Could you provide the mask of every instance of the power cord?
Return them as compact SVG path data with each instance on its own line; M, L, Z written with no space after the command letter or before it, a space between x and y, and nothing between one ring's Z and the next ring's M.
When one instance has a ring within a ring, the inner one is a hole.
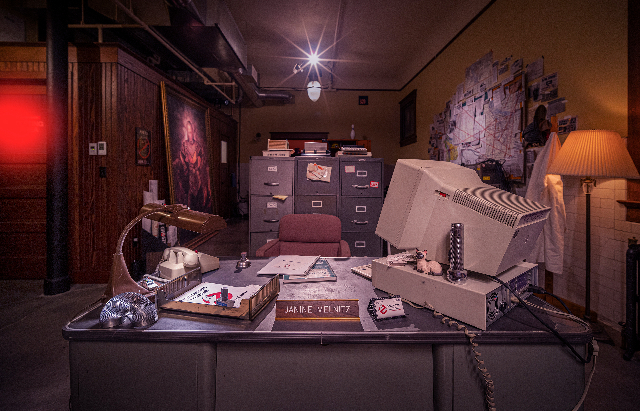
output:
M590 344L591 352L589 352L589 360L593 358L593 366L586 383L584 391L577 405L573 409L572 411L578 411L585 399L589 389L591 381L596 369L596 362L599 351L599 347L596 340L593 338ZM589 324L573 314L568 314L557 310L544 307L525 301L527 305L547 312L551 315L557 316L572 320L589 328ZM559 297L553 296L557 299ZM535 287L534 285L529 287Z
M567 346L578 360L584 364L588 364L591 360L585 360L565 338L561 335L552 327L545 322L531 310L526 302L521 298L519 294L514 291L507 283L500 279L496 277L490 276L486 276L488 277L504 286L510 291L512 295L516 297L522 306L543 325L557 338L561 341L563 345Z
M592 357L593 355L593 364L592 369L587 380L583 394L580 399L577 405L573 409L572 411L578 411L586 398L596 367L596 362L599 352L599 347L597 342L594 338L591 343L591 346L593 350Z

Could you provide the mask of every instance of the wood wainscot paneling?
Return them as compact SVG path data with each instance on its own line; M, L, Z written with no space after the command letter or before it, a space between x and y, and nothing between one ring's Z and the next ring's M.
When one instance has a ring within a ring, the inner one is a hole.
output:
M163 74L117 45L103 44L76 47L74 58L70 58L70 70L74 86L70 108L74 146L73 167L70 177L71 202L70 235L73 240L72 255L72 281L78 283L107 282L117 240L122 230L138 213L143 203L143 191L148 191L148 180L158 180L159 198L170 204L160 85L163 80L177 88L182 88L184 93L206 105L199 97L173 82ZM136 128L149 131L151 146L150 166L136 165ZM235 147L236 122L209 105L211 130L233 129L228 147ZM140 237L141 224L131 230L124 243L123 254L128 264L143 257L142 252L133 240ZM107 142L107 156L89 156L89 143L103 141ZM212 167L212 187L220 187L222 179L228 178L228 171L220 169L218 152L218 167ZM220 133L212 132L210 138L212 147L220 147ZM227 201L235 200L235 195L227 199L220 197L217 202L219 210L225 207Z
M74 283L105 283L108 279L113 254L121 231L137 214L143 203L143 191L148 191L148 180L158 180L159 198L169 200L168 182L160 90L160 81L173 82L166 76L118 45L105 43L69 46L69 255L70 275ZM0 232L5 240L0 247L0 257L13 258L9 262L13 267L9 274L3 269L3 278L46 278L46 146L42 143L40 153L28 152L7 153L0 148ZM0 45L0 99L21 90L24 99L46 105L46 50L43 44L16 43ZM210 135L212 147L218 147L216 173L212 173L212 185L219 188L223 177L230 180L227 170L221 170L219 158L220 135L228 136L229 158L235 160L236 122L211 106L211 130L224 130ZM136 165L136 127L149 131L151 143L151 160L148 166ZM132 229L125 241L123 252L128 264L142 255L132 239L140 237L139 225ZM107 156L89 156L89 143L107 142ZM27 250L29 259L14 257L16 249L8 244L18 245L22 251ZM235 195L227 195L228 199L218 198L218 208L223 209L228 201L235 201Z
M33 45L18 48L6 43L0 46L0 235L4 239L0 243L0 258L3 262L4 269L0 273L0 279L44 279L46 275L46 135L44 125L46 106L46 71L44 47Z
M72 243L72 281L78 283L102 283L108 280L113 254L121 231L138 213L143 203L143 191L149 191L148 180L159 180L159 198L168 200L167 179L159 83L167 78L115 44L76 46L74 55L70 57L70 70L73 83L73 92L70 105L73 147L73 166L70 172L70 196L71 200L70 239ZM151 159L149 167L136 165L136 127L149 131L151 143ZM133 228L125 240L123 253L128 264L141 257L133 238L140 238L140 225ZM107 142L107 156L89 156L89 144L100 141Z

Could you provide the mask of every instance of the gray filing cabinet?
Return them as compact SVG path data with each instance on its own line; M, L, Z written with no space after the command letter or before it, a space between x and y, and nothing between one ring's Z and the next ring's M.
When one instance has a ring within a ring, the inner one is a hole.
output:
M383 202L383 159L357 156L341 157L308 156L280 158L253 156L250 163L250 256L254 256L257 249L271 240L278 238L279 222L283 215L292 213L303 214L319 213L335 215L341 218L342 232L342 239L348 241L352 256L382 256L382 240L375 233ZM322 167L331 167L329 182L308 179L306 173L309 164L316 164ZM274 199L276 195L288 196L283 200Z
M374 233L376 229L383 202L383 158L378 158L351 156L353 157L341 156L339 160L340 166L340 196L339 215L342 227L342 239L348 242L352 256L382 256L382 239Z
M295 214L311 214L316 213L323 214L338 215L338 210L340 186L339 159L334 157L316 156L304 156L300 157L296 157L296 171L294 191L295 191ZM322 181L307 178L307 169L310 164L316 164L327 172L328 181Z
M294 213L294 199L293 194L295 158L278 158L258 156L252 156L250 162L250 208L249 213L250 219L249 223L250 239L250 256L255 256L256 250L267 242L278 237L279 222L283 215ZM284 200L273 198L278 195L287 196Z

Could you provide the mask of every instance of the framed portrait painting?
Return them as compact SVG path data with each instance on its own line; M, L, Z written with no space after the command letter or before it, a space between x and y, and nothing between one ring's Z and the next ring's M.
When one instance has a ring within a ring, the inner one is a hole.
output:
M183 204L194 210L209 213L213 212L213 204L210 174L210 161L211 157L209 116L208 108L161 81L161 88L164 126L170 191L170 199L172 204Z

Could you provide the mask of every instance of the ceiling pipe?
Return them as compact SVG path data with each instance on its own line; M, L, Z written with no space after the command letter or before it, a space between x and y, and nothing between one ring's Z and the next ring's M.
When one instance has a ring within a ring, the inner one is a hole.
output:
M267 92L256 90L257 95L259 99L264 100L279 100L286 103L294 103L294 96L290 93L286 91L279 91Z
M253 83L247 81L244 69L240 69L236 72L229 73L240 86L243 90L250 89L252 92L246 92L246 95L254 106L258 108L263 106L265 100L277 100L286 103L294 103L294 96L290 93L286 91L264 91L259 88Z
M113 0L116 5L120 8L142 28L148 32L158 41L204 80L205 84L210 85L235 104L240 102L230 98L221 90L217 86L205 71L199 67L159 33L136 16L132 11L128 9L118 0ZM244 90L244 96L250 100L254 107L258 108L263 106L265 100L278 100L287 103L294 103L294 96L290 93L284 91L278 92L264 92L246 79L246 71L242 68L236 71L227 72L243 92ZM191 1L187 0L175 0L168 2L174 6L182 8L195 17L201 19L200 15Z
M234 99L230 98L226 93L216 86L216 82L199 67L194 63L167 40L159 33L140 19L131 11L127 8L118 0L113 0L116 5L124 11L127 15L148 32L158 41L191 69L203 79L205 84L213 87L234 104L236 103Z
M344 18L345 8L345 4L344 0L341 0L339 5L337 18L336 19L336 25L334 33L333 47L331 57L331 62L329 74L329 84L328 89L333 91L334 87L334 77L333 73L335 72L336 64L336 60L338 52L338 47L339 41L342 35L343 24Z
M245 72L242 68L238 70L233 72L228 73L240 87L241 89L245 91L245 95L251 102L254 106L258 108L263 106L264 104L262 100L258 98L258 97L254 83L249 83L245 78Z

